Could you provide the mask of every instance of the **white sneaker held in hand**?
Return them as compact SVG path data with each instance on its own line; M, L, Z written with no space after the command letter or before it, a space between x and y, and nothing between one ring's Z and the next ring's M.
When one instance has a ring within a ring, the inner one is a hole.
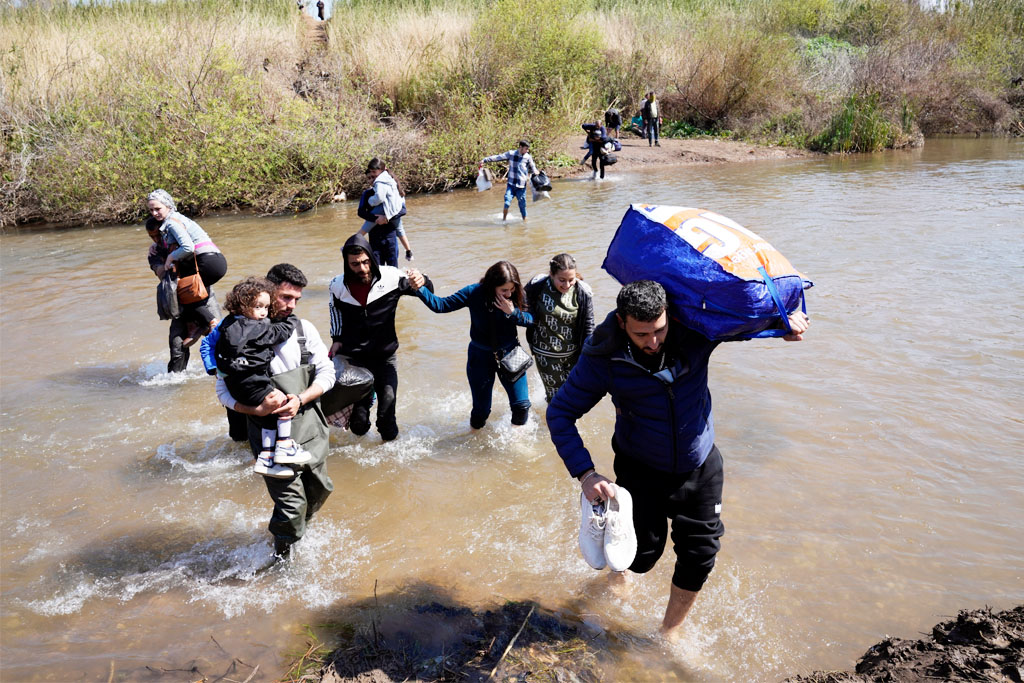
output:
M607 510L605 514L605 529L603 545L605 559L609 568L615 571L624 571L632 564L637 552L637 540L633 523L633 507L631 495L627 490L620 486L616 486L616 495L607 501Z
M581 503L581 525L579 533L579 544L583 557L588 564L595 569L603 569L606 565L604 545L605 541L605 513L603 504L592 505L581 491L580 497Z

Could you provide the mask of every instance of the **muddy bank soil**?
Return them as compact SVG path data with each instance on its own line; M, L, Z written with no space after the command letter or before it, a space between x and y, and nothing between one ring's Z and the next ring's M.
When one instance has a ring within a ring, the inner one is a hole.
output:
M807 150L792 148L760 145L714 138L672 139L661 139L659 147L649 146L647 140L625 132L620 138L623 150L614 153L618 163L606 168L606 175L662 166L683 165L808 158L821 155ZM566 177L592 172L589 158L587 164L558 169L545 169L550 177ZM567 156L581 160L587 151L580 148L584 138L582 134L567 142L563 151Z
M320 674L290 680L318 680L322 683L390 683L394 681L477 681L585 683L609 680L602 667L608 645L608 634L597 632L574 619L545 610L534 603L510 602L494 610L482 611L436 602L394 608L364 605L359 626L351 622L336 630L337 646L321 660ZM961 611L956 618L936 624L930 636L917 641L889 637L869 649L857 664L855 672L827 671L787 678L785 683L832 683L968 681L1019 683L1024 680L1024 605L997 614L986 608Z
M318 680L322 683L390 683L394 681L555 681L567 683L595 683L603 679L599 662L607 648L601 633L528 602L509 602L496 609L476 611L449 603L432 602L395 608L375 606L335 630L338 645L324 657L320 677L286 676L284 680Z
M955 619L942 622L933 627L931 635L918 641L889 637L872 647L859 659L854 672L820 672L786 679L786 683L829 683L884 682L919 683L939 681L976 681L1018 683L1024 680L1024 605L999 613L993 613L990 609L962 610Z

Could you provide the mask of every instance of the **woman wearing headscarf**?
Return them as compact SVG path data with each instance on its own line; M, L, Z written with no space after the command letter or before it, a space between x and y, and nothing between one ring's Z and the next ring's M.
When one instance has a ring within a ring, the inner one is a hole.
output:
M595 328L592 290L582 279L577 270L575 258L563 252L550 259L548 274L538 274L525 286L526 300L536 324L527 330L527 339L535 358L538 372L544 385L546 400L550 402L555 393L567 379L581 352L585 341Z
M166 258L165 269L174 269L179 279L198 272L207 291L227 273L227 260L207 234L199 225L176 210L176 205L170 194L164 190L156 189L147 196L147 207L152 218L160 222L159 231L165 243L172 250ZM215 309L207 305L209 297L199 301L182 305L182 312L194 312L205 321L208 329L199 331L204 334L216 326L217 318ZM198 340L198 334L192 341Z

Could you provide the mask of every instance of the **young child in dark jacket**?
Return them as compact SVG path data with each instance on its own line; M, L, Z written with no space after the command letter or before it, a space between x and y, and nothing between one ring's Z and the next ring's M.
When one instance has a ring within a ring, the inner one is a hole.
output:
M275 388L269 376L269 365L274 356L273 347L288 340L295 331L295 320L292 316L278 322L268 318L274 285L264 278L248 277L233 288L226 298L226 307L231 314L220 324L219 337L215 349L217 367L234 399L241 404L258 406ZM286 465L307 463L312 457L291 438L291 419L268 415L260 419L262 430L262 448L254 466L254 472L266 476L285 479L294 477L295 471Z

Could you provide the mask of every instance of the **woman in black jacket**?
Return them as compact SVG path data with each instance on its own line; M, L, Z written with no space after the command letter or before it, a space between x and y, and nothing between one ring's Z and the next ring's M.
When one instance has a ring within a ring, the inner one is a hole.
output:
M550 274L538 274L525 287L528 308L533 313L535 324L527 329L527 338L535 358L538 371L544 385L546 400L550 402L555 393L566 380L582 349L584 342L595 328L592 289L577 274L575 258L563 252L550 260Z

